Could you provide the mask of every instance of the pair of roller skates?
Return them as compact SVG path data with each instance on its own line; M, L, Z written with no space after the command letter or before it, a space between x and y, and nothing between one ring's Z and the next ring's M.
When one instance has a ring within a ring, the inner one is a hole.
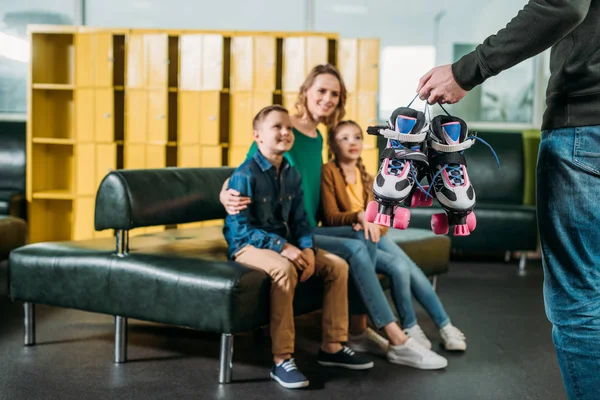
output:
M386 148L380 155L380 168L373 185L373 191L376 201L369 202L366 212L367 221L397 229L406 229L410 221L410 211L407 207L431 207L434 196L446 212L434 214L431 219L431 228L435 234L448 234L450 226L454 226L454 236L466 236L476 228L476 218L473 211L476 200L475 192L467 173L466 162L463 152L473 144L476 136L469 135L466 124L462 119L449 115L439 115L429 121L424 113L408 107L400 107L392 113L388 126L373 126L366 129L369 134L382 136L388 139ZM423 186L419 183L426 177L429 185Z

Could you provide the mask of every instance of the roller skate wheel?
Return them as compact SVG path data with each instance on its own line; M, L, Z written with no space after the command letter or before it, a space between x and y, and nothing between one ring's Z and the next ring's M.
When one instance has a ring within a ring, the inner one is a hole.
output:
M477 224L476 217L474 213L475 212L472 212L467 216L466 221L469 231L471 231L475 230Z
M411 208L422 207L428 207L432 206L433 202L433 197L428 196L424 193L420 189L413 194L411 201ZM423 188L427 191L428 190L428 186L424 186Z
M377 213L374 223L380 225L388 227L390 226L390 215L379 213Z
M432 215L431 220L431 225L432 231L436 234L448 234L449 230L449 224L447 215L444 213L440 213Z
M468 225L466 224L462 224L460 225L455 225L454 230L454 236L466 236L470 235L470 231Z
M409 210L405 208L397 207L395 210L394 214L393 227L395 229L405 230L408 226L410 221L410 212Z
M374 222L376 218L378 213L379 205L376 201L370 201L367 206L365 213L365 218L368 222L372 223Z

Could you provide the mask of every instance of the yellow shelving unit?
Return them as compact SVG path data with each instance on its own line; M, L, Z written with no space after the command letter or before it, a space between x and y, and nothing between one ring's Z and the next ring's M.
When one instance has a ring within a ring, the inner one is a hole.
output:
M293 112L298 90L307 73L315 64L330 62L339 65L349 88L348 115L364 126L375 120L378 88L378 41L370 39L340 39L338 33L129 29L118 29L40 25L30 27L32 59L29 84L27 187L32 242L86 239L113 235L111 231L95 232L93 228L95 194L99 184L109 170L175 167L202 167L237 166L243 161L252 142L252 118L259 109L275 102L283 104ZM375 142L367 144L364 160L377 168ZM187 227L220 225L222 220L183 225ZM154 232L166 227L135 229L132 235ZM321 125L320 130L326 138L326 130Z
M363 153L363 162L371 174L376 174L378 163L377 136L366 135L367 126L377 124L377 97L379 90L379 40L367 38L343 38L338 41L338 66L345 82L348 92L345 119L352 119L362 127L365 143L365 149Z

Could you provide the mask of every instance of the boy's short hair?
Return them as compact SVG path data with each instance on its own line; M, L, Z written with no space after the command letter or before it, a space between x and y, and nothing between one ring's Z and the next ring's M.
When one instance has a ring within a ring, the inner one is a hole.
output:
M284 107L276 104L277 105L273 105L267 106L262 109L258 112L254 118L253 123L253 128L255 131L258 127L258 126L271 112L276 111L282 112L288 114L289 114L288 110Z

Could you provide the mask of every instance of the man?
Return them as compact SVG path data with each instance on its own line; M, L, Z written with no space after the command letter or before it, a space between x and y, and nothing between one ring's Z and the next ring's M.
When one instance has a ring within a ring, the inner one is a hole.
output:
M544 114L537 172L537 210L545 276L544 291L547 316L553 325L553 338L566 390L570 399L598 399L600 384L600 239L597 228L600 224L600 208L597 203L600 199L600 0L531 0L506 27L488 38L472 52L453 64L434 68L421 78L417 90L419 97L431 104L438 102L451 104L460 101L467 92L487 79L551 47L550 78L547 90L547 109Z

